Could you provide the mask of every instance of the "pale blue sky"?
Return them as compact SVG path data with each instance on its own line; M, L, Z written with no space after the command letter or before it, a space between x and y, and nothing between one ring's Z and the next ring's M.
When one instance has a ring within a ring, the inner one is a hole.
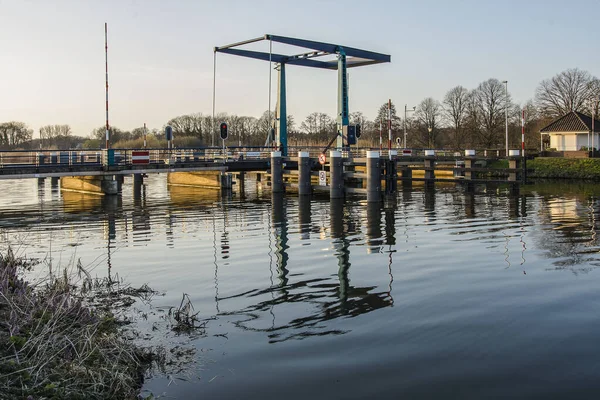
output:
M377 1L213 1L30 1L0 0L0 121L22 120L36 131L44 124L71 124L76 134L88 135L92 129L104 124L104 21L109 24L110 124L129 130L146 122L149 127L161 127L170 117L193 112L212 113L212 48L269 33L335 43L390 54L393 63L350 69L350 111L363 111L368 118L374 118L377 108L390 97L401 109L407 102L411 107L429 95L441 101L447 90L459 84L471 89L490 77L509 81L509 90L514 100L521 103L531 98L539 82L565 69L576 67L600 76L599 27L600 1ZM219 54L216 110L257 117L268 108L268 63ZM288 71L288 111L300 122L309 112L318 111L336 115L336 72L289 66ZM273 74L273 93L276 94L276 74ZM274 51L283 51L282 45L274 44ZM261 49L268 51L268 43L264 42Z

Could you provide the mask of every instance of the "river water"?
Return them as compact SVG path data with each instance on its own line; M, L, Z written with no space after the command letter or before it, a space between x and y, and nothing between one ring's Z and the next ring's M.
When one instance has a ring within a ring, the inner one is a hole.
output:
M387 398L591 398L600 392L600 270L600 258L597 234L600 185L576 184L538 184L523 188L520 195L511 195L505 187L479 187L471 194L451 184L427 190L419 186L401 189L396 198L372 205L359 198L333 202L326 198L298 199L297 195L275 196L248 183L245 192L223 197L213 191L167 186L165 175L153 175L147 178L141 194L134 195L131 182L126 180L121 198L104 198L59 191L48 179L41 185L36 180L0 181L0 251L10 245L22 254L42 259L42 267L65 265L78 259L96 276L117 276L135 287L145 283L164 294L152 300L155 310L179 304L185 292L207 326L187 342L198 350L185 380L161 373L146 382L145 391L183 399L194 398L370 398L378 395Z

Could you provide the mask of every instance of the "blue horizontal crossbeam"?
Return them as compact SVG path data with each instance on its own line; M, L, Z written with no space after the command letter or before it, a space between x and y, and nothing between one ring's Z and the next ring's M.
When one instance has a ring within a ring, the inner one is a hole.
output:
M284 63L294 65L327 69L337 69L337 63L331 63L309 59L292 59L287 56L275 53L270 53L236 49L228 48L214 50L217 52L267 61L270 60L275 63Z
M215 47L213 51L256 59L278 63L334 70L338 69L338 63L336 60L332 61L320 61L313 58L324 55L334 55L343 52L348 58L347 68L389 62L391 62L391 56L386 54L378 53L340 45L268 34L261 38L257 38L228 45L220 47ZM315 50L314 54L309 53L305 54L288 56L280 54L247 50L243 50L234 48L245 44L253 43L262 40L269 40L289 45L301 47Z
M302 47L334 54L338 52L341 48L348 57L357 57L380 62L391 62L391 56L384 54L359 49L340 45L293 38L267 34L265 38L272 41L300 47Z

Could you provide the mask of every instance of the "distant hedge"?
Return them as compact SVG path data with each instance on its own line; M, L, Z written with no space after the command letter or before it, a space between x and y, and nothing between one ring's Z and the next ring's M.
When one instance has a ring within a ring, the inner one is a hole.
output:
M528 174L532 178L544 178L567 179L579 179L600 180L600 159L580 159L558 158L544 158L540 157L533 160L527 160L527 166L528 170L533 170Z

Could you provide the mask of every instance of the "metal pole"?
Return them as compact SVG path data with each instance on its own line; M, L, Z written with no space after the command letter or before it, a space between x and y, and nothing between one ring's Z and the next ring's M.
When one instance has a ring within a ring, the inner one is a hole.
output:
M504 156L508 157L509 152L508 131L508 82L504 80L505 86L505 136L506 144L505 142L506 150L506 155Z
M211 128L212 132L211 137L211 147L214 147L215 143L215 109L216 87L216 50L214 51L213 64L213 94L212 115L212 119Z
M379 136L380 147L380 151L382 151L382 122L380 119L379 131L380 135Z
M403 129L404 133L404 137L403 148L407 148L406 142L407 138L406 127L407 109L407 104L405 104L404 113Z
M391 151L390 153L391 148L392 136L391 116L391 99L389 99L388 102L388 154L391 160Z
M106 130L105 134L106 144L106 149L109 149L110 144L109 142L110 138L109 129L109 108L108 101L109 103L108 88L109 90L108 81L108 69L107 52L108 48L107 43L107 24L105 21L105 70L106 92Z
M523 109L522 112L522 147L521 145L522 151L522 156L525 157L525 109Z
M595 115L594 108L594 104L592 104L592 142L592 157L594 157L594 140L595 132L594 121Z
M144 123L144 135L143 148L146 149L147 147L147 134L146 123Z
M269 43L269 84L268 103L269 101L268 107L269 105L268 112L268 128L267 132L270 134L272 128L271 121L271 92L272 60L272 41L270 38ZM275 140L275 137L270 139Z

